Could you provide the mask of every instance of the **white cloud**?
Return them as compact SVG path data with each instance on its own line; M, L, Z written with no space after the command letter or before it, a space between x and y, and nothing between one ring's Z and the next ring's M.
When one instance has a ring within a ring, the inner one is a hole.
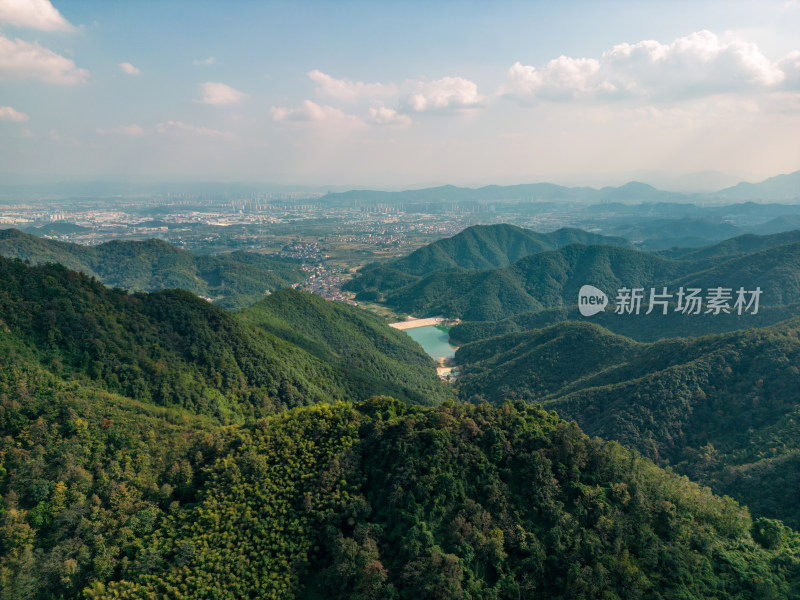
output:
M48 83L71 85L86 82L89 77L89 73L86 69L76 68L74 61L53 52L37 43L31 43L18 39L13 41L0 35L0 80L34 78L39 79Z
M17 122L23 122L29 120L29 116L26 114L17 111L13 108L9 106L0 106L0 121L4 120L8 121Z
M723 40L710 31L704 30L678 39L667 45L650 40L631 45L626 43L617 45L603 55L603 61L608 67L610 77L617 77L631 89L642 84L652 89L677 88L689 93L700 91L709 93L722 92L757 86L770 86L780 83L784 77L783 72L763 55L756 44L736 39Z
M363 125L363 121L352 115L348 115L341 110L332 106L320 105L309 100L306 100L301 107L293 109L282 107L272 107L270 111L272 117L275 121L284 122L327 123L355 126Z
M793 51L780 60L778 64L779 67L785 75L785 87L796 90L800 89L800 51Z
M599 78L600 62L594 59L580 58L576 59L562 56L549 62L545 68L540 71L531 66L527 66L517 62L509 70L506 85L502 92L524 100L533 97L551 100L566 100L599 93L611 93L617 90L615 85Z
M128 62L123 62L118 65L121 70L126 74L136 76L141 74L141 70Z
M563 56L551 61L541 70L517 62L509 69L506 82L499 92L522 101L548 100L559 101L585 98L641 96L651 98L686 98L745 90L772 89L782 83L786 76L780 65L770 61L755 44L731 37L722 38L709 31L703 30L665 44L652 40L645 40L634 44L624 43L616 45L597 58L572 58Z
M184 123L180 121L170 121L156 125L156 132L160 134L164 134L172 132L183 133L187 133L207 137L224 137L229 138L234 137L232 133L204 127Z
M48 0L0 0L0 23L6 23L18 27L30 28L45 31L75 31L75 29Z
M408 126L412 123L412 119L407 115L399 113L395 110L382 106L380 107L374 107L369 109L370 113L370 122L380 125L387 125Z
M237 103L245 99L247 95L223 83L211 82L207 82L200 85L202 97L198 102L217 106Z
M443 79L426 82L418 82L416 91L405 101L409 109L419 112L423 111L473 108L481 106L485 99L477 93L477 85L472 81L459 77L444 77Z
M200 60L197 59L193 60L193 65L198 66L208 66L218 64L218 62L213 56L209 56L208 58Z
M316 91L319 95L329 96L345 100L354 100L362 98L370 98L391 96L397 93L397 87L393 84L356 82L346 79L336 79L318 70L313 70L308 73L308 77L317 84Z
M139 137L143 135L144 131L142 127L135 124L119 126L109 130L97 128L97 133L102 135L111 134L135 137Z

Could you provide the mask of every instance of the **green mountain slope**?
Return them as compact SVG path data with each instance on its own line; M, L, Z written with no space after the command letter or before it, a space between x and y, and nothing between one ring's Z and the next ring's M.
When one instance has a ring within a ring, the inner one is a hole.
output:
M167 412L152 411L123 398L102 395L38 374L27 373L2 387L8 407L0 416L4 437L3 520L0 529L0 583L4 597L31 600L54 597L111 598L484 598L549 597L701 599L793 598L799 592L800 536L774 520L752 520L746 510L615 445L592 440L550 413L520 405L422 408L378 398L359 404L318 405L295 409L245 427L224 428Z
M83 597L82 590L94 580L107 581L135 560L145 536L149 535L169 511L192 497L195 479L204 462L203 454L214 456L213 438L221 429L217 422L182 411L166 409L105 392L97 387L59 378L37 365L34 357L5 331L0 331L0 496L0 597L18 600Z
M364 339L359 347L358 360L381 367L342 366L340 358L314 354L294 343L294 332L284 340L279 334L314 329L307 315L284 315L284 330L271 333L181 290L131 294L118 289L110 289L83 275L54 264L31 268L20 262L0 259L0 319L4 327L57 376L85 378L111 392L162 406L182 407L196 413L237 421L250 416L257 417L283 407L346 398L362 399L387 388L403 398L435 403L447 396L436 376L434 365L413 342L399 347L395 331L370 316L352 315L350 321L343 319L326 324L329 338L343 341L355 336L360 319L371 325L370 335L379 342L382 334L395 342L370 347ZM335 313L341 310L324 301L307 300L320 310ZM391 358L394 372L385 363ZM405 351L411 360L402 362Z
M156 239L141 242L131 241L114 241L90 247L40 238L13 230L0 230L0 256L24 260L34 264L55 262L97 278L107 285L124 288L133 291L151 291L175 288L185 289L195 294L210 297L224 307L233 308L248 305L263 297L265 290L287 287L305 277L296 261L240 251L220 256L197 255Z
M762 289L761 304L767 306L778 306L792 304L800 301L800 241L766 249L752 254L732 258L703 271L686 275L678 279L672 286L697 287L706 289L722 285L735 290L742 286L749 291L758 287Z
M296 344L317 343L316 352L346 357L346 339L332 326L315 337L309 334L326 319L350 328L359 357L360 335L372 340L381 330L369 317L286 292L239 317L181 292L126 295L57 265L34 267L2 259L0 282L0 597L22 600L132 598L519 598L795 598L800 590L800 536L777 521L752 520L747 510L614 444L591 439L553 413L520 404L418 406L383 398L280 409L347 392L347 381L336 366L264 330L294 323ZM385 360L402 351L403 343L388 336L382 350ZM254 416L232 426L223 404L235 415ZM184 392L187 401L156 403Z
M550 233L540 233L507 224L469 227L453 237L442 239L418 249L405 257L385 263L375 263L367 265L360 270L358 277L347 284L347 289L356 292L386 292L416 281L420 277L435 272L464 272L504 267L528 255L555 249L574 243L611 245L629 247L627 240L590 233L577 229L566 228Z
M761 289L760 307L783 307L800 302L800 241L725 260L710 258L694 261L665 259L650 253L614 247L573 245L557 250L528 256L505 268L465 273L436 272L386 295L385 303L398 311L424 315L444 315L472 321L494 321L520 314L558 308L576 309L578 291L583 284L591 284L604 291L613 303L620 287L651 289L666 286L673 294L680 287L706 290L722 286L734 291L743 286L747 290ZM620 317L631 320L631 314Z
M0 259L0 319L14 337L37 355L38 359L58 376L87 378L109 391L158 405L182 407L197 413L236 419L285 406L344 397L344 389L331 367L292 344L238 320L234 316L189 293L177 290L129 295L123 290L107 288L95 280L55 264L29 267L20 262Z
M238 313L244 319L260 328L296 345L345 374L351 386L352 397L378 394L390 395L398 399L423 404L436 404L452 396L450 388L443 386L435 372L431 358L405 333L388 327L385 321L372 313L341 303L328 302L316 295L289 289L279 291Z
M485 398L496 404L510 398L542 403L568 419L575 419L588 434L619 441L653 459L748 504L756 514L781 518L796 527L800 526L800 509L795 492L800 479L796 468L800 462L800 438L796 424L800 418L800 321L795 320L772 327L697 338L670 339L643 345L588 323L564 323L542 330L508 334L461 347L455 358L463 366L459 389L464 398Z
M561 249L528 256L505 268L471 273L434 273L413 284L386 295L386 304L400 311L422 315L442 315L470 320L497 320L527 311L534 311L576 304L578 291L583 284L590 283L605 291L612 297L619 287L648 287L656 282L668 282L680 275L685 265L644 252L617 247L572 245Z
M786 231L769 235L761 235L747 234L734 237L712 245L695 248L674 248L662 251L657 254L669 258L687 260L696 260L728 258L742 254L750 254L771 248L800 241L800 230Z
M619 315L610 310L590 317L583 317L578 310L577 305L519 313L496 321L467 321L454 326L449 331L451 341L457 345L478 341L500 335L542 328L565 321L582 321L597 324L613 332L641 342L651 342L667 337L690 337L772 325L800 315L800 302L787 305L773 306L760 306L757 315L750 312L739 315L734 311L728 314L722 313L718 315L685 315L672 309L665 315L657 309L647 316L645 308L639 315Z
M743 230L739 227L726 223L715 222L709 219L687 218L678 219L664 218L642 218L624 222L609 229L608 234L620 236L630 240L639 248L651 250L658 250L678 246L683 247L702 246L714 241L723 240L742 234Z

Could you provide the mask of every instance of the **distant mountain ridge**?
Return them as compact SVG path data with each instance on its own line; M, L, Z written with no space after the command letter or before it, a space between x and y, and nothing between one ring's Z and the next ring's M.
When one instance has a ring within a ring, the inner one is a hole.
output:
M505 186L492 185L476 188L469 188L450 185L402 191L356 190L326 194L321 201L335 203L354 203L367 201L390 204L410 203L453 202L519 201L598 203L614 200L621 200L647 202L664 201L690 201L693 195L659 190L645 183L632 181L618 187L604 187L600 189L585 186L571 187L549 183L522 184Z
M758 183L742 182L734 186L718 191L717 195L726 198L741 200L780 200L796 202L800 201L800 170L791 173L774 176Z
M580 203L629 202L687 202L712 199L775 201L787 201L796 202L800 200L800 170L789 174L775 176L756 183L742 182L736 185L713 192L697 193L672 192L658 189L646 183L631 181L622 185L597 188L586 186L573 187L543 182L539 183L510 185L506 186L494 185L472 188L449 185L399 191L388 191L357 189L342 192L328 193L321 200L325 202L338 203L376 202L388 204L444 202L531 201L538 202L568 201Z

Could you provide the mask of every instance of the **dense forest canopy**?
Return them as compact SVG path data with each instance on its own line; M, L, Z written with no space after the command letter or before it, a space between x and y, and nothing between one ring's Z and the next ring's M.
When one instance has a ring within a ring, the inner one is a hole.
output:
M304 275L297 260L242 251L216 256L194 254L157 239L142 241L113 241L94 246L85 246L41 238L12 229L0 230L0 256L21 259L33 264L59 263L98 279L107 285L134 291L152 291L174 288L180 288L201 296L209 297L225 308L236 308L251 304L264 296L267 290L273 291L303 280Z
M797 426L800 416L800 321L795 319L770 327L695 338L674 338L644 345L589 323L566 322L542 329L508 334L461 346L455 357L463 369L459 383L461 398L502 404L508 398L540 403L567 419L574 419L588 434L616 440L662 464L744 502L757 514L781 519L800 528L800 503L795 492L800 484L800 437Z
M18 260L0 260L0 596L23 600L132 598L588 598L705 599L796 598L800 592L800 535L785 525L800 526L794 490L798 484L797 379L800 357L797 320L758 330L642 343L589 323L561 322L550 327L518 330L464 345L456 356L464 371L456 391L437 380L433 363L416 344L372 313L286 289L233 314L181 290L129 293L56 264L29 266ZM610 246L569 246L524 257L503 269L435 274L423 277L508 277L533 264L544 271L581 263L617 277L681 276L681 261ZM774 281L788 281L792 245L761 249ZM542 307L573 284L545 280L536 290Z

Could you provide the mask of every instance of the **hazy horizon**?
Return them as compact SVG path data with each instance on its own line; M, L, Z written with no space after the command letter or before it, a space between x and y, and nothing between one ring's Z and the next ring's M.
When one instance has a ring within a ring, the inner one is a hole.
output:
M541 182L599 187L639 180L669 191L711 191L744 181L755 182L800 168L800 43L793 25L800 20L800 2L794 0L759 3L704 1L689 5L674 2L462 3L187 2L141 3L0 0L0 177L58 180L203 180L317 187L403 189L449 184L467 187Z
M418 190L450 186L467 189L477 189L490 186L509 187L520 185L551 184L566 187L582 187L598 189L607 187L616 188L632 183L642 183L663 191L679 194L709 194L742 183L759 183L764 180L747 181L719 172L694 173L676 177L666 173L640 172L618 178L586 175L559 178L555 180L465 182L458 184L447 181L431 181L392 185L322 184L284 183L266 180L262 181L241 179L206 179L196 176L184 175L140 176L132 177L119 174L111 174L105 177L93 179L77 175L71 177L0 174L0 189L48 187L62 185L75 187L82 185L126 185L139 187L180 186L235 186L276 191L338 192L364 190L393 192ZM777 173L767 178L788 175L793 173Z

